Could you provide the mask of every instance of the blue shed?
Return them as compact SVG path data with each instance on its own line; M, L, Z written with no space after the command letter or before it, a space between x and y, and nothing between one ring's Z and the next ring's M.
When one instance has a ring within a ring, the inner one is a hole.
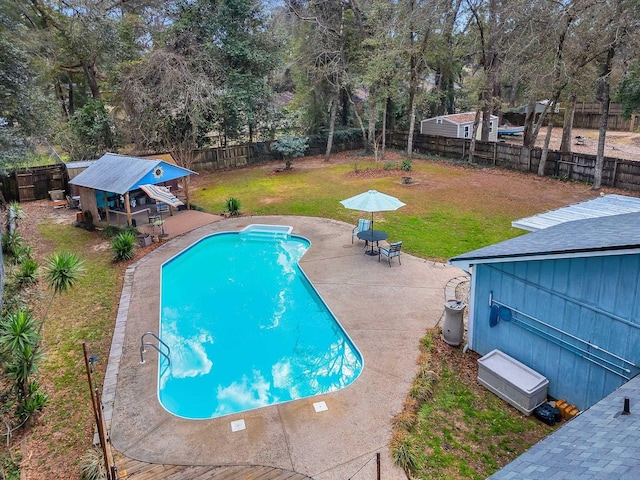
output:
M564 398L582 410L589 408L640 372L640 213L631 213L565 222L452 258L449 262L471 273L468 330L468 347L482 356L497 348L545 376L549 380L548 393L552 398Z

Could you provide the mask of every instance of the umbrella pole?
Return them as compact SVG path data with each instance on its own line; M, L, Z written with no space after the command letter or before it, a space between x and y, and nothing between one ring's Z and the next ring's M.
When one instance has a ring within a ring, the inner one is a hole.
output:
M369 229L373 230L373 228L374 214L375 213L371 212L371 228Z
M162 210L160 210L160 215L161 229L161 233L159 236L159 238L164 238L168 236L165 232L164 221L163 222Z

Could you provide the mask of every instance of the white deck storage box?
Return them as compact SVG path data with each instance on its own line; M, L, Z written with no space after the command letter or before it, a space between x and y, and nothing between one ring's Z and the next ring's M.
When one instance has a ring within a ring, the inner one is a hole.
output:
M489 390L507 402L526 415L530 415L535 408L547 400L547 392L548 380L542 375L497 349L478 359L478 381Z

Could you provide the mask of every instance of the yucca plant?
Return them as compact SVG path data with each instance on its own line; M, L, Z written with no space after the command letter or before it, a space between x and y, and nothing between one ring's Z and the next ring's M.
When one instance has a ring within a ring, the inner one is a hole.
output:
M25 247L21 235L17 232L10 233L6 231L2 236L2 248L3 252L6 256L6 258L11 260L15 263L20 263L20 258L24 255Z
M236 216L240 215L241 202L237 199L233 197L226 199L226 207L227 211L232 215L230 216Z
M44 409L49 399L48 395L40 390L40 386L37 381L33 381L28 386L28 393L26 398L18 408L17 411L18 417L25 418L31 417L35 413Z
M0 322L0 352L5 363L5 369L7 376L13 383L13 388L17 392L22 404L28 397L29 377L36 373L38 368L38 362L41 357L39 328L35 319L28 310L18 310L7 314Z
M14 273L14 278L16 282L19 286L25 286L30 285L36 282L38 277L38 263L34 260L29 258L22 261L18 269Z
M122 232L112 240L113 259L115 262L128 260L132 259L134 255L135 239L135 235L130 232Z
M9 312L0 322L0 352L7 354L11 354L22 350L28 345L36 345L40 339L37 330L37 324L35 319L29 311L25 310Z
M82 260L75 253L67 252L53 253L51 257L47 260L46 265L47 270L46 275L49 286L54 290L54 294L62 293L73 287L77 282L80 276L85 270Z

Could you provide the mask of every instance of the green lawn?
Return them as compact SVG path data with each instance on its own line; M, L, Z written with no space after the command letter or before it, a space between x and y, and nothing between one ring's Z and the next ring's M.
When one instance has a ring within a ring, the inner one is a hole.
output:
M400 177L407 174L396 170L384 171L380 162L377 168L378 176L355 176L355 163L360 171L376 165L354 156L345 163L328 163L325 168L305 168L305 160L297 160L292 171L273 174L273 167L252 168L208 174L198 178L191 197L193 202L207 211L217 213L224 210L224 201L233 196L241 201L243 215L298 215L331 218L356 224L359 217L368 218L370 214L345 209L339 201L373 188L399 198L408 205L394 212L381 212L373 214L376 227L390 233L390 241L403 240L406 251L417 256L441 260L522 234L522 230L511 227L512 220L572 202L575 195L590 197L574 185L556 181L552 184L558 191L554 202L545 191L550 184L531 184L536 177L529 175L513 175L503 178L495 174L495 170L472 168L436 161L414 160L411 175L415 181L414 186L401 185ZM527 181L527 194L521 194Z

